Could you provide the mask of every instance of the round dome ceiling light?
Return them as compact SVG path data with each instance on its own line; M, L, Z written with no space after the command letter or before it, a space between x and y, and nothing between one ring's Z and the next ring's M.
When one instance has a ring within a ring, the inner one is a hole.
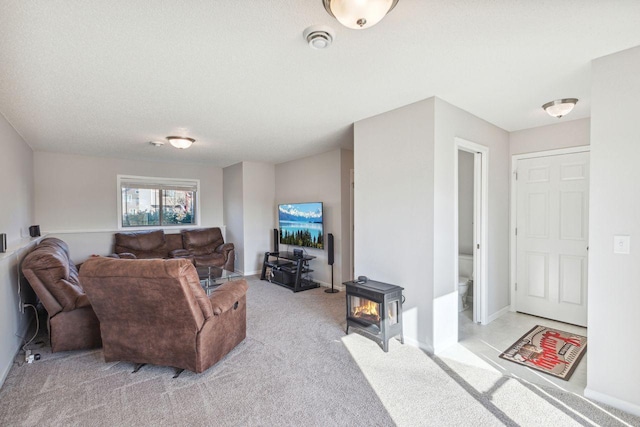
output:
M327 12L338 20L343 25L352 29L365 29L375 25L383 19L397 4L399 0L323 0L323 4Z
M333 29L327 26L314 25L316 26L311 26L304 30L303 35L309 46L315 49L324 49L329 47L335 37L335 33Z
M169 136L165 138L170 142L170 144L173 146L180 149L185 149L190 147L195 141L195 139L186 137L174 136Z
M560 118L571 112L575 105L579 100L575 98L568 98L566 99L560 99L552 101L545 103L542 107L547 113L553 117Z

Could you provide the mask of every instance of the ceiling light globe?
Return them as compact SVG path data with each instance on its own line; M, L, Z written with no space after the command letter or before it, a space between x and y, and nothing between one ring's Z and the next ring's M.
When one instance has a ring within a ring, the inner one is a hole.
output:
M352 29L362 29L371 27L381 21L384 17L396 4L398 0L325 0L325 8L328 1L331 14L343 25Z
M545 104L541 107L552 117L560 118L572 111L579 99L573 98L568 98L566 99L561 99L552 101Z
M170 136L166 138L170 143L173 146L180 149L185 149L190 147L195 141L193 138L183 137L174 136Z

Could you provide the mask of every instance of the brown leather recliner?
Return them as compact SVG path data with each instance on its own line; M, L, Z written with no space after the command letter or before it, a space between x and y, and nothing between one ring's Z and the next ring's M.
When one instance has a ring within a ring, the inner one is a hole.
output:
M235 256L235 252L233 243L225 243L220 228L210 228L190 230L182 230L183 246L194 258L196 266L212 266L221 267L230 271L234 271Z
M175 367L201 373L217 362L242 341L246 335L246 292L248 287L245 280L230 281L221 285L208 297L200 284L196 270L192 263L186 259L147 260L113 259L100 257L88 259L83 265L80 276L97 315L100 320L105 361L125 361Z
M49 332L52 352L65 351L101 347L101 339L99 323L78 277L78 270L70 259L68 245L63 241L56 238L46 238L25 257L22 263L22 271L24 275L47 311Z

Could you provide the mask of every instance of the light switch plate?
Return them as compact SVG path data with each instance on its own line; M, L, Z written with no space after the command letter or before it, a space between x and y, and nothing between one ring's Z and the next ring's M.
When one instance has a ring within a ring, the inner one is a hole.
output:
M613 252L617 254L630 254L630 236L626 235L614 235L614 248Z

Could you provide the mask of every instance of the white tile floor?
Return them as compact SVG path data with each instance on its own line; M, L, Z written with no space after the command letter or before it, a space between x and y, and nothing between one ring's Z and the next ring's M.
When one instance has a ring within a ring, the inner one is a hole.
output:
M586 385L586 372L588 353L584 355L570 379L566 381L500 358L499 355L519 338L536 325L542 325L577 334L587 336L587 329L582 327L519 313L509 312L485 326L473 323L471 308L459 313L459 343L458 350L465 349L505 374L511 374L536 384L547 386L554 386L583 396ZM453 350L445 356L455 358L461 355L455 356L456 350Z

